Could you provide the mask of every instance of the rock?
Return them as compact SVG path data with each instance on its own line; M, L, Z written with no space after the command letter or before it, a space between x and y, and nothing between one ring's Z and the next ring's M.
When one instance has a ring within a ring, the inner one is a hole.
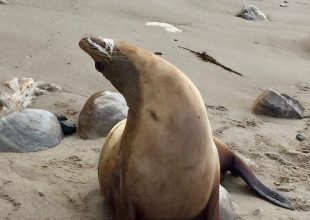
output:
M221 185L220 186L219 198L220 202L220 207L219 207L222 219L236 219L236 218L232 202L232 200L229 194L225 188ZM230 217L233 216L233 218Z
M247 20L260 21L267 21L267 19L266 15L259 10L256 6L250 5L245 5L243 9L241 11L237 16L241 17Z
M296 139L299 141L303 141L305 138L303 134L298 133L296 136Z
M61 128L56 116L49 112L44 110L34 109L26 109L14 112L0 119L0 152L32 152L41 150L56 146L61 140L63 136Z
M253 109L253 113L258 114L281 118L301 119L303 118L304 108L298 101L285 94L279 94L278 92L271 90L273 89L268 89L259 96L256 101Z
M64 135L71 135L75 133L76 131L76 125L72 123L70 123L66 117L62 115L58 116L57 117L57 118L61 126L61 128L63 132Z
M155 55L157 55L161 56L162 54L162 52L161 52L157 51L159 52L154 52Z
M4 0L0 0L0 4L10 4L8 2Z
M107 91L102 91L96 93L89 98L85 104L79 116L78 125L78 134L80 138L85 139L95 139L106 136L113 127L116 124L127 117L128 109L126 102L124 98L121 94L115 92Z
M46 196L45 195L43 192L39 191L38 192L39 196L44 197L42 196Z

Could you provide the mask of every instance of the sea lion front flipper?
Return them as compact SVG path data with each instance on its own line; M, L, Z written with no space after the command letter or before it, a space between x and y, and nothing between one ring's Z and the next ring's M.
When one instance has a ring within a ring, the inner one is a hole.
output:
M117 192L114 195L114 208L113 206L114 211L113 220L137 220L136 215L136 211L134 206L132 202L128 200L124 194L125 193Z
M219 154L220 163L221 169L221 174L223 174L227 171L230 171L231 173L241 177L251 188L263 198L272 203L285 208L289 209L294 210L294 208L289 199L285 197L273 190L269 188L259 181L249 166L224 143L216 138L213 138L215 144L218 150Z
M217 220L223 220L225 219L221 219L220 214L219 193L219 186L213 193L208 201L208 203L206 207L202 213L201 217L198 219L204 220L208 220L212 219Z

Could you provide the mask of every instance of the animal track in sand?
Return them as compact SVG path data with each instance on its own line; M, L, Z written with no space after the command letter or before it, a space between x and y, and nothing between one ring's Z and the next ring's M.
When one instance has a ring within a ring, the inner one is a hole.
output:
M310 85L306 83L305 83L297 82L299 83L295 83L294 86L298 88L298 90L305 92L310 91Z
M252 119L245 119L241 121L235 120L231 120L231 124L235 126L243 128L247 128L252 127L250 128L259 127L260 123L261 124L263 123L256 121L258 120Z
M208 108L213 110L222 111L220 112L228 111L228 109L224 106L219 105L219 106L205 105L206 109Z
M218 136L220 136L222 135L224 131L234 127L245 128L254 128L259 127L260 123L261 124L263 123L256 121L258 120L252 119L243 119L242 121L231 119L227 119L229 120L224 121L224 123L229 123L229 124L214 130L214 132L213 133Z
M300 211L310 211L310 204L309 193L305 194L304 190L307 192L307 189L305 189L309 184L310 180L310 155L302 152L296 149L299 143L296 142L296 146L284 146L277 144L270 138L263 135L256 134L255 141L258 146L260 146L260 149L267 152L263 155L268 158L264 163L268 164L269 168L271 167L273 170L272 175L275 180L274 183L275 186L278 190L287 192L287 193L294 203L295 208ZM277 162L273 166L272 163L268 162L268 160ZM304 198L308 196L308 199Z
M13 198L2 189L1 190L2 186L0 189L0 199L2 199L9 203L12 207L12 211L8 213L6 219L10 219L10 217L12 214L12 212L18 211L20 209L21 205L22 204Z
M88 202L86 197L82 197L80 193L76 194L73 195L73 196L66 192L62 193L64 194L68 201L71 205L75 211L80 212L88 212L88 205L87 207Z
M59 179L62 179L66 181L82 184L87 184L81 179L83 179L80 173L81 171L82 170L93 169L97 167L97 163L89 163L83 160L79 157L75 155L71 156L70 156L63 159L54 159L43 165L42 164L42 168L46 170L47 173ZM87 172L82 172L86 174L87 176Z

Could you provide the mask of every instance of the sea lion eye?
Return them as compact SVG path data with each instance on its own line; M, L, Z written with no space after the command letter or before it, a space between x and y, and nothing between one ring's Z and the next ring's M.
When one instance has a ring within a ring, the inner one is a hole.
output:
M95 62L95 67L99 72L104 70L105 67L103 62Z

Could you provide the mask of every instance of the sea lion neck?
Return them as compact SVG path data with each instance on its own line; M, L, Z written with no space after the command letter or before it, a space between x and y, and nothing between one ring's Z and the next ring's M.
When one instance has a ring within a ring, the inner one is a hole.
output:
M140 75L134 64L128 60L126 56L123 54L121 60L115 60L105 67L103 74L119 92L123 95L126 100L128 107L133 110L136 111L141 102L142 95L141 94L140 79ZM96 63L96 68L100 64Z

